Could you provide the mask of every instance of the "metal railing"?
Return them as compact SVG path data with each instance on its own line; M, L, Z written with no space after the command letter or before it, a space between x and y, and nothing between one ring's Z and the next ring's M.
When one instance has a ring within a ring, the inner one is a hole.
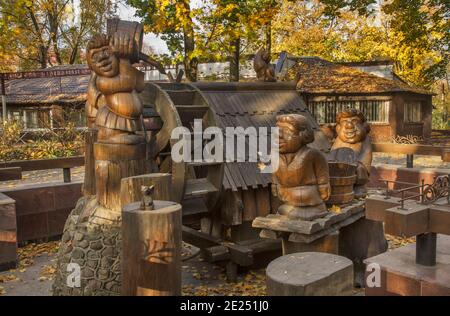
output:
M386 186L385 195L385 199L388 199L396 195L400 194L400 198L399 202L400 204L399 209L406 210L405 205L405 201L411 200L415 200L422 204L429 204L433 203L442 198L446 198L449 205L450 203L450 175L440 175L433 178L433 183L429 184L425 184L423 178L420 184L415 184L406 182L389 180L379 179L379 181L384 182ZM408 187L400 189L390 189L389 186L390 183L397 185L408 185ZM416 194L406 196L406 192L407 193L412 191ZM415 192L419 190L418 194Z

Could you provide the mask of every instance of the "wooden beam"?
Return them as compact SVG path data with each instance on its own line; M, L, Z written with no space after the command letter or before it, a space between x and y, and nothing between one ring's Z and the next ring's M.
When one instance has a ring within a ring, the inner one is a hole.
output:
M0 181L15 180L20 180L22 177L22 173L21 175L22 169L19 167L10 167L6 168L0 168Z
M220 245L222 241L218 238L216 238L186 226L182 226L182 238L184 242L191 244L197 247L202 249Z
M449 151L450 151L450 147L438 146L431 145L411 144L406 144L384 143L372 143L372 150L375 152L393 153L402 154L411 154L422 155L447 157L448 154L443 155Z
M51 169L70 168L84 165L84 156L75 156L71 157L48 159L27 160L17 161L11 161L0 164L0 167L5 168L20 167L23 171L46 170Z

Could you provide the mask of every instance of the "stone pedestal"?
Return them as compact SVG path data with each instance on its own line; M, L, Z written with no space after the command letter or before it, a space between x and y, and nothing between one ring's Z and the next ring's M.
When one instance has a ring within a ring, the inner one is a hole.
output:
M82 197L78 202L75 208L68 217L65 226L58 255L57 268L57 272L53 286L53 295L58 296L89 296L93 295L100 296L120 295L121 277L120 255L121 243L121 236L120 217L115 221L105 219L104 216L108 213L104 209L98 206L95 198L90 198ZM71 274L75 270L67 269L70 263L79 265L81 276L79 287L70 285L67 281ZM93 209L92 214L80 222L80 213L89 208Z
M266 270L267 294L271 296L322 296L351 295L353 287L353 264L349 259L335 255L316 252L304 252L285 255L276 259L270 263Z
M369 258L364 261L368 268L366 275L366 280L369 279L371 284L366 284L365 291L366 295L374 296L387 295L416 296L450 296L450 236L442 235L438 235L437 242L437 248L436 265L431 267L422 265L416 263L416 245L412 244L398 248L388 252ZM379 281L378 287L375 281Z

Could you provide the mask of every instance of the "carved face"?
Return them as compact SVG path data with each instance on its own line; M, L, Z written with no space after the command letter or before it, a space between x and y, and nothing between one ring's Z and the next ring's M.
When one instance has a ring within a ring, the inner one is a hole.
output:
M279 129L279 152L283 154L288 153L294 153L298 151L302 147L304 142L300 133L306 129L303 125L300 130L291 124L286 122L277 122L277 126Z
M339 138L344 142L348 143L353 144L361 142L366 138L367 132L367 123L363 123L357 115L352 117L346 117L340 119L340 123L336 125L336 131Z
M88 60L92 70L100 76L107 77L113 77L118 75L119 71L119 61L117 57L111 50L109 46L99 48L91 49L89 52Z

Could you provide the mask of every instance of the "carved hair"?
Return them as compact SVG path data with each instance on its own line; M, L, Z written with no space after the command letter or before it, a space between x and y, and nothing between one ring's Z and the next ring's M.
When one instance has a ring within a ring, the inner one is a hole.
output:
M109 46L109 39L106 35L102 34L95 34L89 41L87 47L87 51L90 51L91 49L95 49L107 46Z
M303 141L304 144L308 144L313 142L315 137L314 136L314 131L311 124L310 123L305 116L298 114L284 114L286 115L281 115L277 116L277 122L282 122L287 123L295 127ZM303 131L301 130L304 129Z
M354 108L347 108L342 111L336 114L336 124L340 124L341 119L344 118L354 117L357 116L360 120L363 125L366 129L367 133L371 132L370 131L370 126L367 122L365 115L359 110Z

